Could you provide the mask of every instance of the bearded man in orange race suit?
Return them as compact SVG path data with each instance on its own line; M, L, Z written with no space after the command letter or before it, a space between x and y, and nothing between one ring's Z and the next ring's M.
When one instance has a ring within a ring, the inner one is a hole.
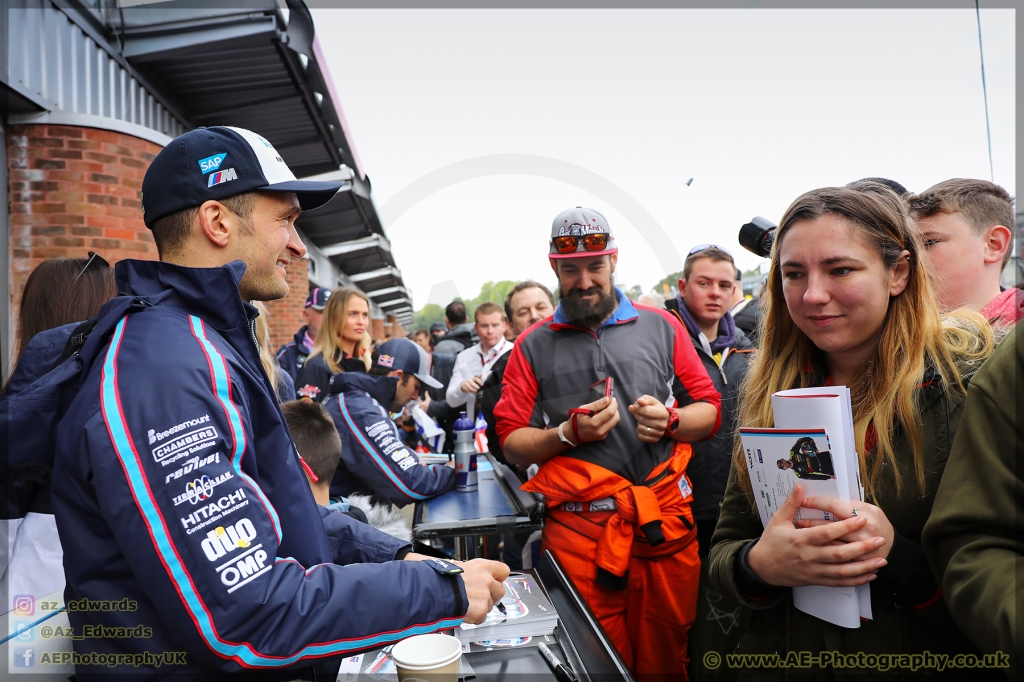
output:
M692 451L688 442L710 437L720 424L720 399L681 324L666 311L633 304L613 283L618 251L604 215L578 206L557 216L552 227L549 260L559 282L561 300L554 315L530 327L517 340L507 364L501 399L494 411L500 443L509 461L524 468L537 463L540 471L522 488L546 495L549 509L541 544L557 556L627 664L641 678L687 679L687 633L694 619L700 566L695 526L690 508L691 488L684 472Z

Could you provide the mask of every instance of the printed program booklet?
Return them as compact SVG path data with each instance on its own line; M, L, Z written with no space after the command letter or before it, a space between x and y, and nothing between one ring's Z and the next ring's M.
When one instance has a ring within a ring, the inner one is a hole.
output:
M806 497L818 496L838 498L848 502L863 500L859 466L853 435L852 413L848 388L843 386L780 391L772 396L775 428L739 428L755 500L763 525L767 526L771 517L790 494L797 483L803 484ZM871 619L870 584L855 587L806 586L793 588L794 605L806 613L843 627L858 628L862 618ZM837 521L829 513L801 507L795 518Z
M524 638L544 637L553 633L558 621L557 612L534 579L528 574L513 573L504 581L506 592L500 603L505 607L506 614L502 614L497 607L492 608L484 622L478 625L462 624L453 634L465 644L483 643L483 649L529 643Z

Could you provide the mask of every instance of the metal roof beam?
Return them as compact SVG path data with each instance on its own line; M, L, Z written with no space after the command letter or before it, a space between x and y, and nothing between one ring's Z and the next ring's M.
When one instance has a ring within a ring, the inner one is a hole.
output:
M212 26L201 20L189 26L182 26L175 32L147 32L140 35L129 33L125 36L124 53L126 57L143 61L151 54L165 59L173 53L187 53L192 51L198 46L210 45L237 38L254 36L264 34L269 37L279 37L276 20L273 16L259 15L236 18L230 23L219 23Z
M389 266L388 267L376 270L355 274L350 277L353 282L360 282L387 276L391 276L401 280L401 272L397 267Z
M368 237L361 239L343 243L330 245L322 248L321 250L327 257L348 254L360 251L377 248L387 252L391 251L389 241L381 235L377 234L373 234Z
M393 286L368 292L364 292L371 298L378 296L382 296L398 292L408 296L408 291L402 286Z

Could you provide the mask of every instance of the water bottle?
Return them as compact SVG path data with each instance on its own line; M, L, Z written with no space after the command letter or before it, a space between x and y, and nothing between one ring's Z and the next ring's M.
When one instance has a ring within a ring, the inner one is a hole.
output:
M456 489L460 492L469 492L478 490L478 481L476 451L474 437L475 433L473 420L468 417L466 412L462 411L454 424L453 430L455 440L454 447L455 465L457 477Z

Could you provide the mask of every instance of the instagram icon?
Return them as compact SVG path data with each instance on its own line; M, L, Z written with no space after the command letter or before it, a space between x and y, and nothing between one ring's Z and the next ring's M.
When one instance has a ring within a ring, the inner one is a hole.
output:
M14 595L12 600L13 608L13 612L15 616L30 616L34 615L34 596L23 594L21 595Z

